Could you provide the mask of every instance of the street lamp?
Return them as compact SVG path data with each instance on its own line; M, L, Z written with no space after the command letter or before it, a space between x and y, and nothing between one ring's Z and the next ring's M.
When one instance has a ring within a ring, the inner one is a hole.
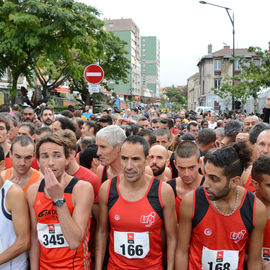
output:
M234 61L235 55L235 31L234 18L234 14L232 11L232 16L229 11L233 9L227 7L218 5L211 3L209 3L205 1L198 1L202 4L212 5L213 6L225 9L228 15L232 25L233 29L232 34L233 32L233 50L232 54L233 60L233 70L232 74L234 78L235 74L235 65ZM234 94L232 94L232 110L236 109L235 108L235 101ZM232 83L234 86L234 80L233 78Z

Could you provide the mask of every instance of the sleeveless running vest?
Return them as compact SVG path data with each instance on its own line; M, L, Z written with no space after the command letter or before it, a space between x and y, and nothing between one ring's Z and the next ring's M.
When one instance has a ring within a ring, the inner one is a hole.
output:
M241 204L235 212L230 216L225 216L218 212L212 205L206 195L204 188L200 187L194 191L194 203L192 225L193 228L191 238L189 253L189 270L205 269L209 270L222 269L233 269L242 270L245 254L245 250L249 235L253 229L254 223L254 212L256 200L254 195L250 192L246 190Z
M0 216L0 253L4 252L8 248L15 243L16 239L16 235L14 230L11 213L7 210L5 205L7 192L8 192L10 188L13 184L10 180L6 180L0 190L0 201L1 205ZM24 252L15 258L1 265L0 266L0 270L26 270L28 266L27 259L27 252Z
M23 190L26 196L27 196L27 191L29 187L33 184L37 182L41 174L42 173L38 171L34 169L33 168L33 172L30 178L29 179L28 183L23 187ZM4 180L10 179L11 175L12 168L8 168L10 169L5 170Z
M245 188L250 191L250 192L255 193L256 189L253 184L252 182L252 178L250 174L249 177L244 186L244 188Z
M60 223L59 222L57 214L56 206L53 205L53 200L46 197L44 191L46 181L42 180L38 189L34 204L34 207L37 219L37 230L40 247L40 269L44 270L67 269L77 270L90 269L90 254L88 250L89 233L89 229L87 229L87 234L79 247L75 250L71 250L62 232ZM67 206L71 215L74 209L72 201L72 192L74 187L80 179L73 177L72 179L65 189L64 194Z
M262 252L262 259L270 261L270 218L269 220L268 218L267 223L264 230L264 236Z
M118 189L119 177L115 177L110 180L110 182L108 190L107 199L110 227L110 241L109 248L110 256L108 266L108 270L118 270L122 269L129 270L141 269L161 270L163 269L162 262L162 251L161 246L162 242L161 235L161 231L163 216L163 205L161 199L161 181L153 177L144 197L137 201L126 201L121 195Z
M108 179L108 175L107 170L108 170L108 166L104 166L103 169L102 173L101 180L102 183L106 181Z

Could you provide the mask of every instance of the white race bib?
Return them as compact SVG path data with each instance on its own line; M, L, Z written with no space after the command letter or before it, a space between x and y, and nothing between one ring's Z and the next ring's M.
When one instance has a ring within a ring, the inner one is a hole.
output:
M202 256L202 269L205 270L237 270L238 266L239 258L239 251L235 250L212 250L205 247L203 247Z
M130 259L137 259L137 258L141 259L146 257L146 256L149 252L150 247L149 242L149 232L122 232L114 231L114 251L118 254Z
M265 260L270 261L270 248L263 247L262 250L262 259Z
M53 224L46 224L38 223L37 226L38 238L40 243L46 248L58 248L67 247L69 246L63 234L59 223Z

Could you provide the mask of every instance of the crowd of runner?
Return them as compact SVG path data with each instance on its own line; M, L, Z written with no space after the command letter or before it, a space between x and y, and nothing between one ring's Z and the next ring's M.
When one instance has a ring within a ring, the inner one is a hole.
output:
M102 113L93 113L89 105L83 109L71 106L57 114L51 104L42 104L37 108L22 108L16 104L11 108L8 104L0 106L0 270L77 269L114 270L118 269L133 270L140 269L163 270L194 270L200 269L207 270L270 269L270 99L268 97L261 117L244 113L226 113L218 115L215 111L205 111L200 114L190 111L163 112L151 107L120 110L104 109Z

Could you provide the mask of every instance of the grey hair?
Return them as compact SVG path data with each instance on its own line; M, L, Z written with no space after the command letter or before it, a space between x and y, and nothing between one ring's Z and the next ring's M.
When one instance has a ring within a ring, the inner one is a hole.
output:
M221 137L224 138L224 128L217 128L214 130L217 135L217 132L219 132Z
M236 120L230 120L226 125L224 129L224 135L227 137L231 137L236 136L240 131L241 133L242 127L242 123L240 121Z
M268 123L262 122L260 122L258 123L251 128L249 135L249 140L251 144L255 144L257 141L257 139L261 132L267 129L270 129L270 125Z
M96 135L96 139L98 137L106 139L108 143L114 147L116 147L119 143L124 141L126 138L125 131L122 129L117 125L110 125L98 131Z

